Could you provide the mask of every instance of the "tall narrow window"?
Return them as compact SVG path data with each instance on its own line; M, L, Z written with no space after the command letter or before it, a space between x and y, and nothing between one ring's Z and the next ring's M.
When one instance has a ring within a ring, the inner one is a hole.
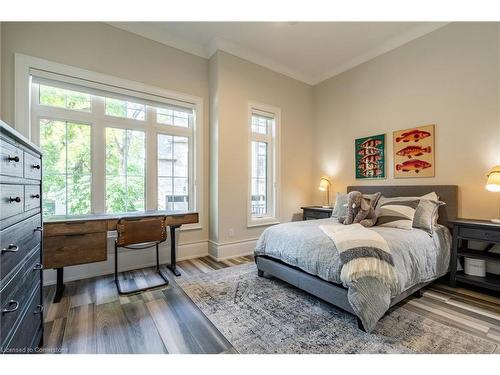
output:
M106 128L106 212L121 212L140 211L145 209L145 135L142 131L114 128Z
M269 224L277 221L277 199L278 183L277 179L278 165L277 141L279 114L279 109L269 107L262 105L251 105L249 113L250 138L249 141L250 155L249 192L249 225Z
M39 119L40 133L40 144L44 153L43 174L43 210L44 216L59 215L73 215L86 214L91 211L91 136L90 125L60 120Z

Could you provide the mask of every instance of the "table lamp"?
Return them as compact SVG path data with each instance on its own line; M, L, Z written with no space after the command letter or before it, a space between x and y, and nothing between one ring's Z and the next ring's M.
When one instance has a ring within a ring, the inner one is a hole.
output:
M319 188L320 191L326 191L327 197L327 205L322 207L330 207L330 193L331 183L329 179L325 177L322 177L320 181ZM500 182L500 177L499 180Z
M488 191L495 192L500 192L500 166L496 166L492 168L488 174L487 179L486 188ZM492 222L496 223L500 223L500 219L491 219Z

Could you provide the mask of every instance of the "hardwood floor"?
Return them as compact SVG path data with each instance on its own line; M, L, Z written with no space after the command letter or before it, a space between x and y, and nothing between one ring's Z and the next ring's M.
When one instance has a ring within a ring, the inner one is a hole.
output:
M44 287L44 297L47 308L45 315L44 352L49 353L231 353L235 352L231 345L176 284L174 275L164 267L164 272L168 273L170 282L168 286L129 296L119 296L114 283L113 276L109 275L67 283L65 293L61 301L55 305L52 301L55 291L55 286ZM178 262L177 266L182 274L189 275L207 272L231 266L253 262L253 257L249 256L217 262L208 257ZM146 286L145 276L152 283L162 281L151 269L124 272L122 280L126 288Z
M55 290L54 286L44 287L44 294L46 310L45 319L44 352L49 353L236 353L231 345L176 284L175 277L169 272L170 286L128 296L118 296L112 275L66 283L65 295L60 303L54 304L52 300ZM422 298L410 298L401 303L407 308L432 319L468 332L500 345L500 298L461 288L451 288L443 284L434 284L426 289ZM178 262L178 267L184 275L193 275L254 261L252 256L247 256L217 262L208 257ZM152 268L124 273L124 281L140 287L145 284L145 274L151 282Z

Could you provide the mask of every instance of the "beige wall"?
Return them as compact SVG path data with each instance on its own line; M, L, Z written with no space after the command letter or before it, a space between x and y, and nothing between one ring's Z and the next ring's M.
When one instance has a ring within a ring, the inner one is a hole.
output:
M314 181L322 174L332 175L335 191L345 191L346 186L352 184L457 184L460 190L460 215L464 217L485 218L498 217L499 196L484 190L486 172L495 164L500 164L500 136L499 99L500 72L499 53L500 29L497 23L450 24L449 25L324 82L314 87L315 137ZM436 124L436 173L434 178L393 179L392 150L392 131L424 124ZM354 173L354 138L386 132L387 142L387 179L375 181L356 181ZM320 202L322 197L313 187L316 202Z
M12 125L14 121L14 53L20 53L123 78L200 97L204 100L204 152L208 156L208 130L209 126L208 107L208 60L201 58L102 23L15 23L3 22L2 27L2 96L3 120ZM204 157L204 183L203 230L184 231L180 238L182 243L208 240L208 157Z
M248 160L248 102L254 101L281 108L281 193L279 199L281 221L290 221L294 215L300 211L300 205L309 203L311 199L310 187L313 143L312 136L312 87L227 53L219 51L213 61L218 76L217 101L219 106L217 132L213 137L218 139L218 174L213 177L218 179L218 230L216 242L223 243L257 238L265 227L247 228ZM228 235L232 228L234 236Z

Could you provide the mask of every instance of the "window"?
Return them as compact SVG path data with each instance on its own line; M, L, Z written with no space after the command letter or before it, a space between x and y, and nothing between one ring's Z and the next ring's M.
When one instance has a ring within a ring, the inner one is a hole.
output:
M145 209L145 133L142 131L114 128L106 128L106 212L120 212L141 211Z
M76 215L94 213L113 213L143 211L147 209L174 210L196 210L197 196L195 157L197 153L196 131L196 110L200 108L200 103L181 102L161 97L155 102L155 95L135 96L103 90L102 85L95 89L91 80L88 87L80 83L65 82L63 77L55 79L33 75L31 87L31 116L32 130L44 153L43 212L45 218L55 215Z
M43 172L44 177L43 184L43 216L62 215L76 215L89 213L91 208L91 171L90 146L91 134L89 125L66 121L39 119L40 133L40 145L44 153Z
M278 222L277 192L278 190L278 143L279 109L259 104L251 104L249 107L249 131L250 135L249 140L249 157L250 161L249 170L249 226L258 225L265 225Z

